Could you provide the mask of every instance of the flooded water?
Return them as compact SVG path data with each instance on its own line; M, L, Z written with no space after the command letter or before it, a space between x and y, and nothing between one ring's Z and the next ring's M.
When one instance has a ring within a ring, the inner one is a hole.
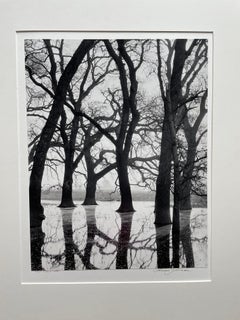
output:
M119 214L114 211L119 207L119 202L101 202L96 206L83 206L78 204L76 208L68 209L61 209L57 207L57 202L43 202L45 218L41 227L44 234L43 244L41 248L41 268L48 271L98 269L140 269L171 268L174 254L175 252L179 257L179 268L192 267L207 267L207 247L208 243L207 232L207 209L201 208L195 208L190 212L182 212L180 222L180 233L178 246L174 245L172 230L172 226L157 228L154 224L154 202L134 202L136 212ZM188 217L190 213L190 225Z

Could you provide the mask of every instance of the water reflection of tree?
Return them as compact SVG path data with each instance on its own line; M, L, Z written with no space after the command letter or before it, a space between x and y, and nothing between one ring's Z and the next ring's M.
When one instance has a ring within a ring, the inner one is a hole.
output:
M58 214L54 216L51 215L51 210L49 213L49 209L44 208L47 217L42 223L40 227L35 227L30 229L31 233L31 254L32 270L46 270L54 268L59 268L60 265L63 264L63 255L64 247L63 249L64 242L62 236L59 236L59 232L62 228L62 217ZM52 254L52 249L56 250L57 247L59 252Z
M96 231L96 219L95 214L96 210L96 206L91 206L90 209L87 207L85 207L86 216L87 228L87 239L86 246L84 252L84 253L81 257L83 263L86 269L96 269L92 263L90 262L92 249L95 242L94 237L95 239Z
M75 270L74 256L72 234L72 220L71 222L72 211L64 211L52 212L51 211L46 213L47 217L42 224L41 228L31 228L31 240L32 270L53 270L51 269L59 270L63 269L68 270Z
M42 258L42 268L45 270L60 270L64 269L65 249L65 243L63 231L63 222L62 215L59 209L52 211L52 207L44 208L46 217L42 224L42 230L45 234L44 238L44 242L42 246L41 252Z
M128 261L127 256L128 252L129 244L131 229L132 224L133 212L127 214L123 213L120 214L121 222L121 226L119 234L118 242L117 246L116 265L116 269L127 269L128 267Z
M76 224L73 229L74 235L74 252L80 259L85 269L97 269L91 262L91 257L93 245L95 244L96 225L96 221L95 214L96 206L85 206L84 209L84 214L81 219L85 221L81 225L76 227ZM80 237L78 235L79 233Z
M30 229L31 235L30 233L31 239L31 249L30 247L31 253L31 270L33 271L37 271L42 270L42 248L44 241L44 234L42 231L41 227L35 227L37 228L32 228Z
M130 233L133 216L128 214L128 218L124 220L121 218L121 227L118 223L118 230L113 239L97 228L95 234L106 241L105 246L102 246L101 254L106 255L110 253L104 253L104 249L109 244L115 245L115 249L109 254L115 255L110 265L116 262L116 268L123 268L125 269L134 267L134 263L137 264L138 268L149 268L154 259L155 255L157 255L157 268L174 268L178 267L185 268L191 268L195 267L193 249L192 244L198 242L206 242L208 238L204 237L200 238L192 236L192 228L195 227L200 228L196 221L198 217L194 217L190 222L190 212L187 218L186 213L181 212L180 217L179 236L179 241L176 247L173 246L177 244L173 242L174 234L173 235L174 230L171 230L171 226L156 228L156 233L152 233L148 236L143 237L144 231L144 223L135 234ZM137 257L141 250L144 250L144 261L139 261ZM150 252L149 258L147 259L146 252ZM177 258L174 265L174 253Z
M191 235L191 231L190 224L187 224L180 232L180 239L182 244L183 252L184 255L186 260L186 268L194 268L195 264L194 263L194 257L192 245Z
M171 226L169 225L165 225L167 226L159 227L156 226L156 236L157 256L157 267L160 268L169 268L170 266L170 238Z
M151 251L150 258L137 262L140 268L146 268L151 262L156 249L154 243L156 235L152 234L143 238L144 226L143 226L135 233L131 234L131 230L133 215L133 213L126 213L116 216L115 223L116 231L113 237L108 236L109 230L103 232L102 229L103 225L99 224L100 219L96 223L95 211L97 207L93 206L90 207L85 207L86 219L86 224L74 229L74 232L79 232L74 248L75 252L78 256L83 264L83 267L87 269L94 269L98 268L96 265L100 259L106 259L101 261L101 265L106 264L104 268L109 269L114 266L118 269L123 269L132 268L137 258L137 254L141 251ZM85 238L86 240L85 246L83 243Z
M178 230L177 230L173 228L172 236L173 238L173 256L172 267L175 268L184 267L188 268L192 268L195 266L194 262L194 258L192 246L190 219L191 214L191 210L180 210L179 225ZM178 233L175 236L174 232Z
M50 270L100 269L110 269L156 268L174 268L173 259L173 249L179 256L179 268L190 268L194 267L194 259L192 243L198 246L206 247L207 237L202 234L197 232L205 222L206 216L201 214L194 217L191 221L180 219L179 247L174 248L173 239L173 232L169 226L154 228L149 219L149 214L144 219L138 220L137 213L129 213L119 214L112 212L115 216L111 223L111 227L106 227L106 220L101 218L105 215L103 211L96 213L96 206L84 207L84 211L78 209L68 210L59 210L58 215L54 210L44 222L43 229L45 233L44 244L39 243L39 236L36 232L31 234L32 238L32 270L41 270L43 265L43 269ZM132 226L133 220L135 224L134 232Z
M65 244L65 262L64 269L67 270L75 270L74 248L73 235L72 220L72 216L73 210L62 210L63 225L63 229ZM70 216L70 220L69 217L69 211L71 212Z
M195 217L190 221L190 216L191 212L180 211L180 222L179 229L175 235L176 229L172 228L172 229L168 226L164 227L156 228L156 234L157 256L157 264L158 268L193 268L195 267L193 247L193 243L207 241L207 237L200 238L192 236L192 229L199 228L196 221L198 219L199 215ZM170 258L172 255L172 261Z
M156 235L152 234L143 238L144 230L144 225L142 225L136 233L131 233L133 217L134 213L122 213L119 215L120 219L119 223L119 219L115 219L115 223L117 228L117 231L112 238L107 234L101 230L101 226L96 227L95 232L96 239L94 243L99 250L99 254L103 256L109 256L107 269L111 268L114 264L116 267L116 269L126 269L131 268L136 264L137 256L141 251L150 251L150 258L142 261L137 261L138 267L141 268L147 268L150 264L156 251L154 243ZM109 252L109 247L113 248Z

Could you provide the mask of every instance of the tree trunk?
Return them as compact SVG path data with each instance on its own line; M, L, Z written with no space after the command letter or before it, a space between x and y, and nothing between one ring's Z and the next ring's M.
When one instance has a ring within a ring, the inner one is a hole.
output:
M117 211L118 212L131 212L135 211L133 208L132 198L128 174L128 160L129 154L132 144L132 139L134 131L139 120L139 113L136 104L136 96L138 88L138 82L136 78L136 69L132 60L128 54L125 47L124 40L117 40L119 54L118 56L109 41L105 41L106 48L116 64L119 71L119 78L121 86L123 101L119 133L117 137L116 150L116 156L120 190L121 196L121 204ZM129 72L130 90L128 87L128 77L125 68L124 62L126 63ZM129 121L130 111L133 118Z
M31 228L34 227L41 227L42 220L46 219L45 218L44 214L44 210L41 204L41 186L42 176L40 176L37 172L37 168L40 167L42 171L43 169L39 166L35 165L36 170L35 168L34 172L33 169L30 178L29 195L30 215L30 224Z
M60 207L64 208L68 208L75 207L72 196L73 172L71 157L67 156L66 155L65 162L65 168L63 185L62 190L62 195L61 202L59 206Z
M128 163L127 156L121 152L117 151L117 167L119 180L119 184L121 197L121 201L120 206L117 211L118 212L133 212L135 211L133 207L132 196L131 191L128 174Z
M173 267L175 268L179 268L179 256L180 234L180 181L181 183L180 174L180 166L178 156L177 142L175 125L174 121L174 117L172 109L172 106L169 106L169 123L171 135L172 147L172 154L174 166L174 195L173 218L173 232L172 236L173 250Z
M188 140L188 144L187 159L186 164L183 170L183 176L181 184L180 197L180 209L183 210L190 210L192 209L191 200L192 177L193 176L194 164L196 153L197 146L196 145L194 138L192 138L192 142Z
M65 69L60 79L56 90L55 97L48 119L42 131L40 139L38 144L36 148L33 165L30 178L29 194L30 200L30 226L33 227L37 226L37 227L41 226L41 222L44 218L43 212L43 208L41 205L41 185L44 169L47 152L59 118L61 114L64 102L65 102L66 94L69 84L73 76L77 70L85 55L91 48L94 44L94 40L84 40L77 49Z
M156 187L155 204L155 224L159 226L167 225L171 223L170 212L170 197L171 175L171 162L172 158L171 141L169 126L167 119L164 119L162 133L161 150L159 168L159 173L157 179Z
M87 183L85 199L82 205L97 205L96 198L96 181L93 177L92 179L88 179Z
M68 139L66 132L66 115L64 111L63 111L62 115L61 126L61 134L64 145L65 159L65 167L63 184L62 191L62 200L60 205L58 206L63 208L70 207L75 207L72 197L72 193L73 175L75 169L74 164L74 158L76 139L77 134L79 125L79 116L75 115L72 122L72 126L71 130L70 139Z
M181 204L180 209L183 210L190 210L192 209L191 198L191 181L187 181L182 184L181 197Z
M172 155L172 147L173 139L177 137L172 135L175 131L174 124L174 119L178 109L178 104L181 97L182 89L182 84L181 79L185 61L187 57L185 49L186 41L185 39L177 39L175 45L175 52L172 69L171 76L168 80L169 81L168 88L164 93L161 70L162 62L158 45L158 59L159 63L158 74L160 88L164 104L164 109L165 113L164 118L162 133L161 152L160 157L159 174L157 179L155 205L155 221L156 225L162 225L171 223L169 211L170 207L171 165Z
M85 149L85 158L87 170L87 184L85 198L83 205L97 205L95 197L96 191L96 185L97 181L96 179L96 175L94 171L94 163L92 158L91 151L90 147ZM86 142L85 140L86 145L89 144L90 144L90 138L86 138Z

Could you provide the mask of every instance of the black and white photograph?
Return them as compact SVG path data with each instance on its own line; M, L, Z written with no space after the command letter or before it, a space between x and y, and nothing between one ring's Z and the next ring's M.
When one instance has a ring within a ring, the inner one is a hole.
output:
M134 269L165 270L209 268L209 240L210 236L209 219L209 122L211 87L209 89L209 56L210 44L208 38L181 37L135 38L125 38L121 37L96 39L42 38L24 38L24 62L26 132L28 152L28 194L29 220L29 251L31 271L46 272L70 271L103 270Z
M0 319L7 320L103 320L193 320L240 320L239 288L240 284L239 227L240 223L239 184L240 135L239 124L240 114L239 101L240 43L237 39L240 26L240 1L175 0L119 1L59 1L0 0L1 34L1 86L0 130L1 134L0 181L1 211L0 252Z

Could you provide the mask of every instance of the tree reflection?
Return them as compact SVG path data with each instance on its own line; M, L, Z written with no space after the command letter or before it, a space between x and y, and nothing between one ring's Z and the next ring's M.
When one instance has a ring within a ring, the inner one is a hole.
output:
M96 219L95 214L96 210L96 206L95 205L93 206L85 206L84 209L86 214L87 230L87 237L86 246L84 252L84 253L81 258L82 258L82 261L86 269L97 269L90 263L92 249L95 242L94 240L96 233Z
M96 269L96 268L107 269L114 268L119 269L142 268L148 268L152 262L156 251L155 246L155 234L148 231L148 227L144 226L150 222L146 218L141 224L137 224L138 228L133 233L132 224L134 214L132 212L117 214L114 212L111 214L116 216L108 226L108 220L102 219L106 212L103 212L95 218L94 206L86 208L87 224L87 230L81 237L86 237L86 244L84 247L79 243L78 247L82 247L83 248L78 250L78 255L83 263L85 268ZM92 262L89 265L90 257Z
M172 267L175 268L179 268L180 254L179 256L180 244L180 213L178 208L174 208L173 211L173 217L172 236Z
M183 253L185 260L186 260L185 265L186 268L193 268L194 266L194 258L192 246L191 232L190 221L191 214L191 210L181 210L180 213L180 240L182 245Z
M169 225L160 228L156 226L156 235L157 257L157 268L177 268L182 267L191 268L195 267L193 250L192 245L190 220L191 210L181 210L179 213L179 223L173 224L173 226ZM170 256L172 256L172 260L170 264ZM172 232L170 231L172 227Z
M127 269L128 267L128 261L127 256L128 252L131 229L132 224L133 212L127 213L120 213L121 223L121 227L119 236L118 241L117 249L116 264L116 269Z
M181 210L179 222L179 239L177 243L173 225L169 225L158 227L154 224L154 213L150 209L125 213L117 213L104 205L95 206L77 207L73 209L60 209L53 206L45 206L46 219L42 222L42 228L31 228L31 260L32 270L55 270L121 269L180 268L192 268L202 266L207 260L207 243L206 228L207 222L206 215L193 210L193 217L190 221L191 211Z
M186 261L186 268L194 268L194 257L193 253L191 235L191 231L190 224L189 224L183 228L180 233L181 235L181 241L183 249L183 253L185 257Z
M30 227L31 245L31 249L30 247L31 253L31 270L34 271L38 271L42 270L42 248L44 241L44 234L41 227L32 227L31 229Z
M156 236L157 256L157 267L160 268L169 268L170 266L170 239L171 225L165 225L167 226L157 227L156 225Z
M71 209L61 209L62 215L63 225L63 229L65 245L65 260L64 269L67 270L75 270L74 248L73 236L72 219L73 210Z
M62 212L57 207L56 209L50 206L45 207L46 218L42 224L42 230L45 235L44 239L44 243L42 247L42 266L43 270L64 270L65 258L65 242L63 230Z

